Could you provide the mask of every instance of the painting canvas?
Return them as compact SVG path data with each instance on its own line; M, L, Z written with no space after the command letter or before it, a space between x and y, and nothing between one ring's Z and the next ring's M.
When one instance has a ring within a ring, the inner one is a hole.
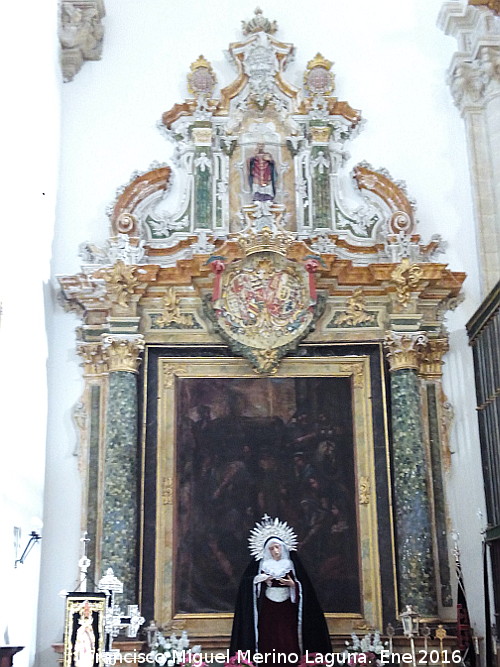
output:
M248 532L264 514L286 520L298 533L300 557L307 567L325 612L361 614L361 599L355 466L356 449L353 424L352 377L222 377L218 378L178 377L175 386L176 513L175 613L190 614L232 611L239 579L249 561Z

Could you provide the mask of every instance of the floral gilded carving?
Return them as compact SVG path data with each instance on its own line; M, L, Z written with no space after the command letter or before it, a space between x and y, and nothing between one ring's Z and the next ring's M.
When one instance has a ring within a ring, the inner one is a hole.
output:
M142 335L109 335L103 337L102 345L105 356L108 361L109 372L124 371L132 373L138 373L140 362L140 356L144 348L144 339Z
M423 272L421 267L415 264L411 264L410 260L405 256L391 274L391 280L396 289L397 307L398 310L403 310L407 308L410 302L411 292L419 289L421 281L423 277Z
M377 326L377 313L372 311L367 311L362 288L357 288L348 300L348 304L345 311L337 311L334 316L327 325L328 328L346 328L369 327Z
M387 357L389 361L391 371L395 371L403 369L418 369L420 353L427 343L427 337L425 333L421 331L408 333L391 331L386 334L384 343L387 350Z
M128 309L130 304L131 298L140 282L136 275L137 267L130 265L126 265L122 260L118 260L111 268L102 270L102 274L107 288L107 292L110 298L111 302L116 304L124 309Z

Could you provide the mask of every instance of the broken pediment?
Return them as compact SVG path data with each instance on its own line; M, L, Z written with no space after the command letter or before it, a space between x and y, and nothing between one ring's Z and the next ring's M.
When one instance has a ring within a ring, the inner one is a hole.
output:
M294 45L276 39L277 25L257 9L254 18L243 24L243 40L230 44L227 54L236 71L236 78L215 95L216 75L210 63L202 56L191 64L187 77L189 97L162 114L159 128L174 145L172 164L155 163L145 172L134 174L129 182L121 188L109 211L113 236L124 234L144 245L146 261L169 265L174 261L210 251L239 232L244 224L242 207L256 200L256 161L265 161L270 174L269 193L260 195L285 207L285 226L300 240L307 240L315 252L327 247L338 247L342 257L356 262L385 261L410 254L414 260L425 261L426 253L416 233L415 206L402 181L396 181L384 170L362 163L347 172L348 146L362 127L361 113L336 97L333 63L318 53L306 63L301 91L286 79L287 66L294 57Z
M203 55L190 65L187 75L187 98L162 114L158 128L175 147L171 162L155 162L143 172L135 172L109 205L110 235L102 249L90 243L81 244L82 274L60 277L65 305L84 315L83 337L92 341L111 331L142 333L149 342L185 341L185 328L191 340L201 343L227 342L235 353L244 354L261 372L274 372L281 359L307 337L309 341L382 340L387 330L421 327L442 336L444 311L458 296L464 276L435 261L442 248L438 235L423 244L417 231L416 206L402 181L393 179L389 173L362 161L348 171L349 146L362 128L361 113L335 96L334 64L319 52L306 63L301 90L286 79L287 66L294 57L294 46L277 39L277 25L257 10L253 19L243 23L243 40L230 44L227 54L236 69L235 80L224 84L216 95L217 73ZM277 330L271 335L259 324L263 318ZM255 318L244 319L256 307Z

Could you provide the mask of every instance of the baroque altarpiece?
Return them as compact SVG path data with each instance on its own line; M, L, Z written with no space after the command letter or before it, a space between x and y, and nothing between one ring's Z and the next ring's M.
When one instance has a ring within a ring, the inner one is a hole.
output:
M301 89L284 77L295 51L293 45L276 39L277 26L258 11L243 25L242 41L230 44L228 53L237 77L219 91L213 66L202 56L189 67L188 98L163 114L158 127L175 146L172 164L155 163L122 186L109 210L110 232L105 248L83 243L81 273L59 277L63 304L81 316L77 345L83 368L84 390L76 415L80 431L84 497L82 527L88 534L96 581L109 566L123 582L126 602L139 601L143 615L163 625L176 624L206 642L228 642L237 583L248 560L247 540L250 528L266 513L288 521L298 533L301 557L309 567L333 634L384 627L408 604L431 622L453 617L444 485L449 458L448 439L449 408L441 386L443 357L448 345L443 316L456 304L464 277L438 261L441 239L422 241L417 231L416 207L403 182L363 161L348 171L348 146L363 126L361 113L336 97L332 63L319 53L306 63Z

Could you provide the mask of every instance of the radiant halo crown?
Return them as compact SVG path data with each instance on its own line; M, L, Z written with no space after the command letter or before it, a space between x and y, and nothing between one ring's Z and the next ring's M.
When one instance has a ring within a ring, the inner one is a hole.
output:
M264 555L264 548L265 544L269 538L274 537L278 538L285 544L289 551L293 551L297 549L297 545L298 539L293 529L286 522L280 521L277 517L273 520L269 515L265 514L260 522L257 522L255 527L251 530L249 540L249 547L251 555L257 560L262 559Z

